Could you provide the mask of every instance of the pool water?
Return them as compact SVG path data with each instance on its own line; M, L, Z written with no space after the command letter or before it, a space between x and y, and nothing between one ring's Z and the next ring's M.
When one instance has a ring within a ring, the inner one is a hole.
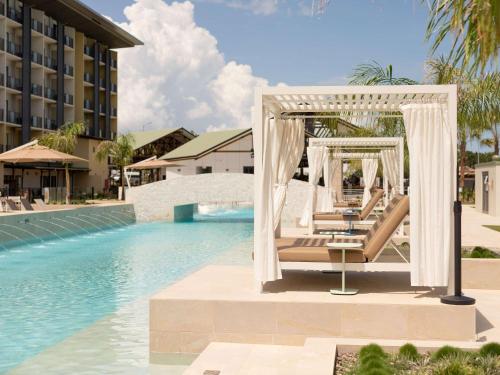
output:
M105 231L17 247L0 252L0 374L10 369L136 300L141 299L201 267L230 249L251 240L253 235L252 210L248 209L222 210L196 216L193 222L172 224L164 222L137 224Z

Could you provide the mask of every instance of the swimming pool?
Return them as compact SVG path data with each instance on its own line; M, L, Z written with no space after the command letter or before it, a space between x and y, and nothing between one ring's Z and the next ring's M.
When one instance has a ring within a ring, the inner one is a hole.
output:
M177 280L242 243L250 241L253 235L252 210L248 208L233 210L221 210L202 215L196 215L194 222L170 224L163 222L130 225L125 227L22 246L0 251L0 373L8 370L120 309L135 300L142 299L159 289Z

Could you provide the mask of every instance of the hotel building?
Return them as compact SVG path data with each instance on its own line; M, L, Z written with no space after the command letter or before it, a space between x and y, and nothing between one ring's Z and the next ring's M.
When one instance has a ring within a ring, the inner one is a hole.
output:
M84 122L87 126L86 134L80 138L75 154L90 162L72 166L72 188L77 189L92 187L97 191L102 190L109 175L108 164L99 162L95 158L96 146L103 140L110 140L116 137L118 125L117 49L131 47L142 44L139 40L77 0L0 0L0 153L28 142L45 132L53 131L63 124L69 122ZM63 178L60 165L48 165L42 169L39 165L6 165L0 166L0 182L12 195L20 185L19 178L23 178L23 187L34 189L57 185L61 186ZM22 175L21 168L28 172Z

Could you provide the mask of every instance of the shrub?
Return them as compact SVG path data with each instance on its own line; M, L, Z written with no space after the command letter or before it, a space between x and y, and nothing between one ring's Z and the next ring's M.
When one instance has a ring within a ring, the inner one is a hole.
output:
M498 255L494 252L489 249L482 247L476 247L471 251L470 256L472 258L498 258Z
M359 366L355 374L364 375L389 375L393 373L390 365L388 362L388 357L381 347L375 344L371 344L364 347L360 350L359 361Z
M420 357L420 353L419 355L417 348L413 345L409 343L408 343L404 345L399 349L399 356L406 359L413 361L417 361Z
M500 356L500 344L492 342L493 343L489 343L482 346L479 352L480 356L484 357L491 356Z
M433 373L433 374L438 375L470 375L470 369L464 364L459 361L452 361L450 362L445 364L441 367L436 369Z
M375 344L369 344L371 345L364 346L360 351L359 356L361 360L366 356L369 355L376 355L384 358L386 357L386 353L384 351L379 345Z
M454 347L446 345L437 350L433 355L432 358L434 361L438 361L447 358L452 357L456 357L462 354L463 352L461 349Z

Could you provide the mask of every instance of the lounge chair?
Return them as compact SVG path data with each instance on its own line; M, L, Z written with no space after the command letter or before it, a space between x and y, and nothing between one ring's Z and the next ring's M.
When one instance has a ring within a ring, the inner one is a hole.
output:
M330 240L315 238L282 238L276 239L279 260L283 269L322 270L342 270L343 289L337 294L350 294L345 287L345 270L366 271L407 271L409 267L408 261L391 241L392 236L409 213L409 197L402 195L397 195L391 201L369 230L363 239L355 239L345 238ZM394 248L399 255L403 258L404 262L400 263L375 263L388 244Z
M43 210L47 208L47 206L43 200L38 198L39 199L34 199L34 201L38 209Z
M352 214L348 215L346 211L342 213L317 213L313 214L313 227L316 227L318 225L335 225L358 224L370 225L373 224L373 221L368 222L367 219L372 212L379 201L383 198L384 192L382 189L374 189L370 200L360 212L355 212Z
M6 207L7 205L8 210L13 211L15 211L19 210L19 209L15 202L11 199L5 199Z
M33 211L34 209L30 202L29 203L28 199L24 198L21 197L20 199L21 209L25 211Z

